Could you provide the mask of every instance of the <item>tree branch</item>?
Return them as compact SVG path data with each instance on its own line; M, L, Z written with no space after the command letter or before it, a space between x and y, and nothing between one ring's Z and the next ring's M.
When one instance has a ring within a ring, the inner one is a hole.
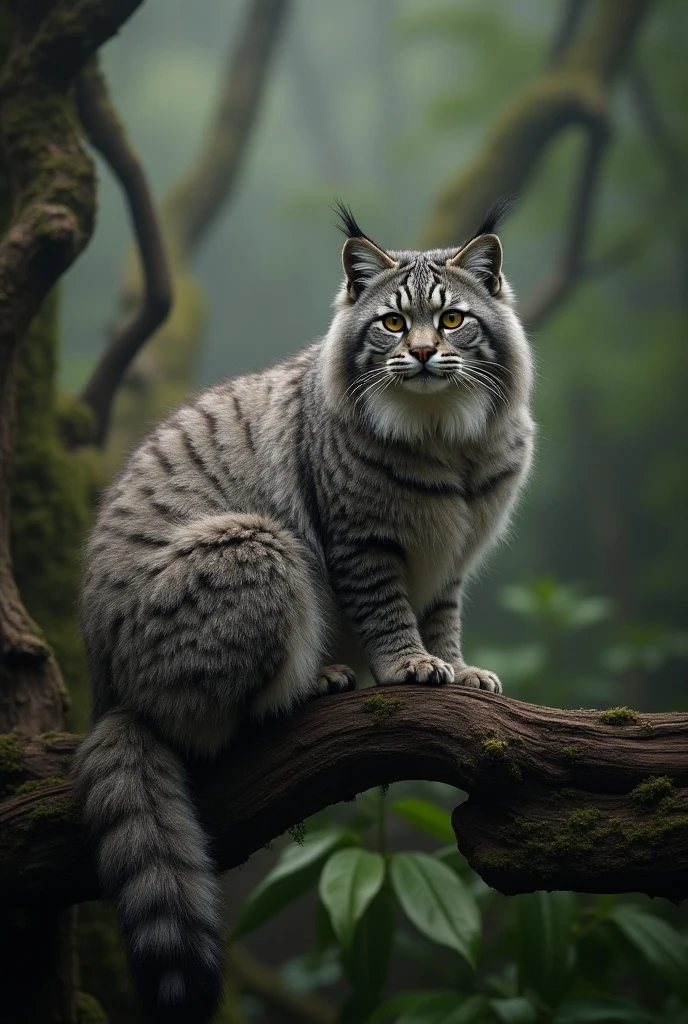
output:
M162 216L166 227L180 255L187 255L200 240L230 194L239 172L267 79L267 72L280 31L290 5L290 0L250 0L242 29L231 54L223 91L203 147L194 165L170 193L162 205Z
M636 33L649 6L650 0L596 0L595 9L586 30L572 39L554 64L536 81L525 86L495 123L475 158L440 194L421 242L427 248L456 244L470 235L495 196L521 194L546 149L560 132L575 125L605 130L609 117L610 87L628 55Z
M594 209L594 199L603 155L610 133L601 123L589 129L585 155L582 162L579 180L574 192L568 226L563 243L559 266L539 287L531 298L523 304L520 314L525 324L532 327L540 325L568 296L582 274L584 257Z
M548 58L547 66L551 67L557 63L568 48L580 25L588 0L566 0Z
M453 823L460 848L487 883L507 894L553 888L602 893L633 891L680 900L688 895L688 713L641 716L631 712L608 716L597 711L568 711L540 707L481 692L451 687L437 692L418 687L395 687L393 691L364 691L316 701L293 716L243 740L242 744L203 772L193 773L199 807L221 871L236 866L298 821L366 789L402 779L439 780L467 791L471 798L454 812ZM0 896L4 904L37 902L62 906L98 897L91 850L80 833L71 786L64 780L78 738L67 736L26 741L14 779L53 777L50 786L0 802Z
M128 367L142 346L168 315L172 300L171 285L164 245L154 205L141 164L130 145L109 97L106 82L95 59L80 75L76 88L77 109L90 141L108 163L121 185L127 198L143 270L144 288L133 311L125 313L112 330L107 344L81 395L82 400L93 409L95 417L95 443L102 445L106 437L113 398Z
M108 440L108 457L115 465L155 420L187 396L205 323L203 293L189 265L190 251L200 244L214 218L231 193L246 154L281 29L291 0L249 0L240 34L227 65L215 112L200 153L189 171L174 185L159 205L159 216L171 269L174 297L172 312L164 326L138 356L125 379L115 405ZM119 306L127 311L139 298L142 283L131 259L126 266Z

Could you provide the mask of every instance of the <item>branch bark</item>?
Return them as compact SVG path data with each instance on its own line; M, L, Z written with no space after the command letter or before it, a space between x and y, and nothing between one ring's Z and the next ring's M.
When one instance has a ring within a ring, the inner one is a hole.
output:
M101 69L94 59L84 70L77 81L76 97L79 116L90 141L110 166L126 194L143 271L143 291L132 312L125 314L115 326L104 350L82 393L82 399L93 411L95 419L95 443L102 446L107 433L113 398L129 365L145 342L167 317L172 303L171 283L162 236L153 202L142 167L126 136L124 129L112 105Z
M193 773L201 818L212 839L220 871L234 867L298 821L366 789L402 779L438 780L465 790L471 798L454 812L453 823L460 849L487 883L506 894L554 888L603 893L638 891L679 901L688 895L688 713L641 715L631 712L563 711L455 687L433 692L417 687L395 687L393 691L365 691L317 701L251 737L208 769ZM3 903L45 903L61 906L98 897L91 850L79 830L71 785L64 781L78 738L67 736L26 741L15 779L53 777L50 786L0 803L0 892Z

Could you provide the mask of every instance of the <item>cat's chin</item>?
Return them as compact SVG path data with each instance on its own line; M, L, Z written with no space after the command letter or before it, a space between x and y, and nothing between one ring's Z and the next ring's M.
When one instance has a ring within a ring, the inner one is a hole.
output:
M452 381L445 377L435 376L428 373L421 373L412 377L402 378L399 383L399 387L403 390L414 394L427 395L444 391L452 385Z

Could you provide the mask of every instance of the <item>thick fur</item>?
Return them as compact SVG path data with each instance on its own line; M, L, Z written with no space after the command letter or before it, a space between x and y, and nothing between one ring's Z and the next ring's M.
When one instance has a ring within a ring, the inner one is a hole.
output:
M329 332L320 342L270 369L220 384L193 398L153 430L132 455L105 497L87 552L81 612L94 685L94 728L80 750L75 769L86 821L97 841L99 879L117 906L136 983L153 1021L204 1024L217 1002L222 959L217 890L205 839L197 823L183 772L186 759L216 755L246 722L287 711L312 696L351 687L355 671L370 670L378 683L454 683L501 690L494 673L465 665L460 646L460 588L487 548L503 533L530 464L533 428L528 408L531 380L530 352L501 272L501 247L494 234L481 235L462 250L386 253L360 233L344 243L345 277ZM464 316L460 328L448 331L439 320L450 307ZM399 334L385 328L391 314L405 323Z

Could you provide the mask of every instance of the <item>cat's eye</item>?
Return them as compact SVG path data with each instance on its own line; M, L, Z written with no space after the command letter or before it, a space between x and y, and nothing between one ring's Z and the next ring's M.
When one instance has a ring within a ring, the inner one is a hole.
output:
M398 333L404 329L406 325L403 317L397 314L388 314L383 318L382 322L385 328L391 332Z
M457 329L463 321L464 317L462 313L455 309L451 309L444 312L440 318L440 322L443 327L449 330Z

